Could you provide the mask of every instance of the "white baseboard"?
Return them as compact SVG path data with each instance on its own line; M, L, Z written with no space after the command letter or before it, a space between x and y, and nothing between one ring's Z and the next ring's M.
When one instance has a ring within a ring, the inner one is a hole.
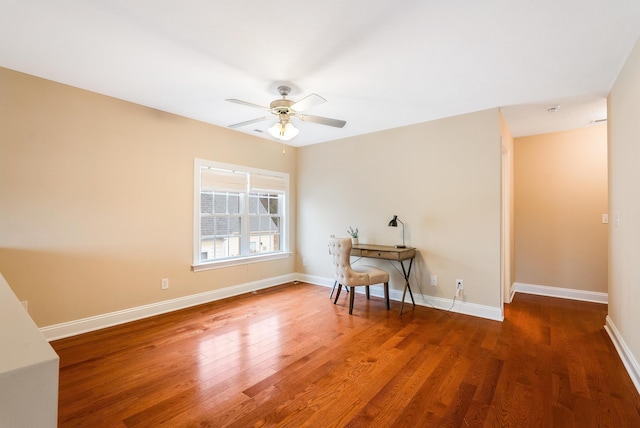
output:
M484 318L497 321L503 321L503 313L501 308L486 306L462 301L443 298L420 294L413 290L414 299L416 304L421 306L430 307L441 310L450 310L454 312ZM298 280L328 287L333 287L334 280L322 277L300 274ZM390 289L389 300L402 301L402 290ZM371 287L371 295L382 298L385 296L382 287ZM411 303L410 295L405 295L405 310L410 309ZM358 290L358 293L364 293L364 290Z
M297 280L317 285L320 285L328 287L332 287L334 283L334 279L312 275L298 273L297 276Z
M303 281L332 288L334 280L328 278L303 274L290 274L192 295L100 315L49 326L39 329L48 341L55 340L88 332L173 311L230 297L296 280ZM503 321L503 311L498 308L456 300L414 293L414 297L417 305L435 308L498 321ZM607 294L577 290L518 283L514 283L511 294L518 292L594 302L607 303ZM402 290L390 289L390 299L397 301L402 300ZM371 294L378 297L383 297L383 291L373 288ZM410 296L405 296L405 302L410 303Z
M607 304L608 302L608 293L596 292L589 291L546 286L540 285L519 283L515 283L515 292L567 299Z
M626 344L613 322L611 318L607 315L606 320L605 329L609 335L626 369L629 374L634 385L640 394L640 366L632 353Z
M297 280L327 287L333 287L334 279L304 274L289 274L281 276L205 292L104 314L39 328L41 332L47 340L51 341L113 326L185 308L202 304ZM455 312L498 321L503 321L503 314L501 309L472 303L419 294L414 292L414 298L417 305ZM402 297L402 290L390 289L390 299L400 301ZM383 289L372 288L371 295L383 298ZM411 304L408 294L405 299L405 303Z
M509 301L506 303L510 303L512 302L516 292L516 283L512 283L511 286L509 294Z
M155 303L100 315L40 328L41 332L47 340L51 341L125 323L165 313L222 299L266 288L296 280L297 274L285 275L224 288Z

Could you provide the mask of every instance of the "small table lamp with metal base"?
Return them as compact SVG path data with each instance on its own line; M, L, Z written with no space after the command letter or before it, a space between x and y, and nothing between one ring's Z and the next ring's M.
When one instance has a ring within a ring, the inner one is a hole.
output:
M402 233L403 241L402 245L395 245L396 248L406 248L405 242L404 231L404 224L400 219L399 220L397 215L394 215L388 225L390 227L397 227L398 223L398 222L402 224L402 229L403 227Z

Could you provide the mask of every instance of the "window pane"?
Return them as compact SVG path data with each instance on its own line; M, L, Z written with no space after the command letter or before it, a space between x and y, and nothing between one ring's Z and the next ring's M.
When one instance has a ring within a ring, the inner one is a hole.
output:
M239 236L235 236L237 237L230 237L228 241L229 243L228 249L229 247L228 257L236 257L241 255L241 241Z
M266 214L270 211L268 211L269 207L269 198L263 195L259 198L259 202L260 202L258 207L259 211L259 214Z
M280 218L278 217L271 217L269 223L270 227L269 228L270 231L279 232L280 232Z
M211 260L215 258L215 253L216 239L203 239L200 246L201 252L201 258L204 262L204 260Z
M259 232L260 230L260 217L256 216L251 216L249 220L249 228L250 232Z
M258 212L257 209L258 202L257 195L255 194L250 194L248 204L249 202L248 213L251 214L255 214Z
M203 237L207 236L211 236L215 234L214 229L214 220L216 220L212 217L202 217L201 220L201 236Z
M216 193L218 192L214 193L214 213L218 213L223 214L227 213L227 194L225 193Z
M200 202L201 208L200 212L203 213L213 213L213 193L208 193L202 192L200 196L201 196L201 200Z
M214 218L214 227L215 231L214 234L219 236L222 235L227 235L228 233L228 220L226 216L218 216Z
M227 233L231 234L240 235L241 233L241 217L229 217L228 220L228 224L229 232Z
M229 214L240 214L240 195L238 194L229 194L228 203L228 210Z
M270 201L269 204L269 213L272 214L279 214L279 198L275 195L271 195Z
M280 217L277 217L275 216L271 218L272 222L273 222L274 228L273 230L276 230L280 232L280 224L281 220Z

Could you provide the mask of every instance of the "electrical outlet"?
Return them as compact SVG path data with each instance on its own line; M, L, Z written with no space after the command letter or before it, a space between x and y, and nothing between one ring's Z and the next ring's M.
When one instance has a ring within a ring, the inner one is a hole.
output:
M161 289L164 290L168 289L169 287L169 279L167 278L163 278L161 281Z
M431 278L431 285L433 286L437 286L438 284L437 275L432 275Z
M303 259L302 257L302 264L305 268L307 265L307 260L305 256Z
M457 279L456 282L456 289L459 290L463 290L464 286L463 284L463 280L459 279Z

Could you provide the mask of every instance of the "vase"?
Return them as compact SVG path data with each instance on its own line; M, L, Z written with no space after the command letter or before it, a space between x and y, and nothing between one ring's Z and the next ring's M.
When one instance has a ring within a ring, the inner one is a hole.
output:
M359 238L355 237L353 237L351 238L352 242L352 246L355 246L359 244Z

